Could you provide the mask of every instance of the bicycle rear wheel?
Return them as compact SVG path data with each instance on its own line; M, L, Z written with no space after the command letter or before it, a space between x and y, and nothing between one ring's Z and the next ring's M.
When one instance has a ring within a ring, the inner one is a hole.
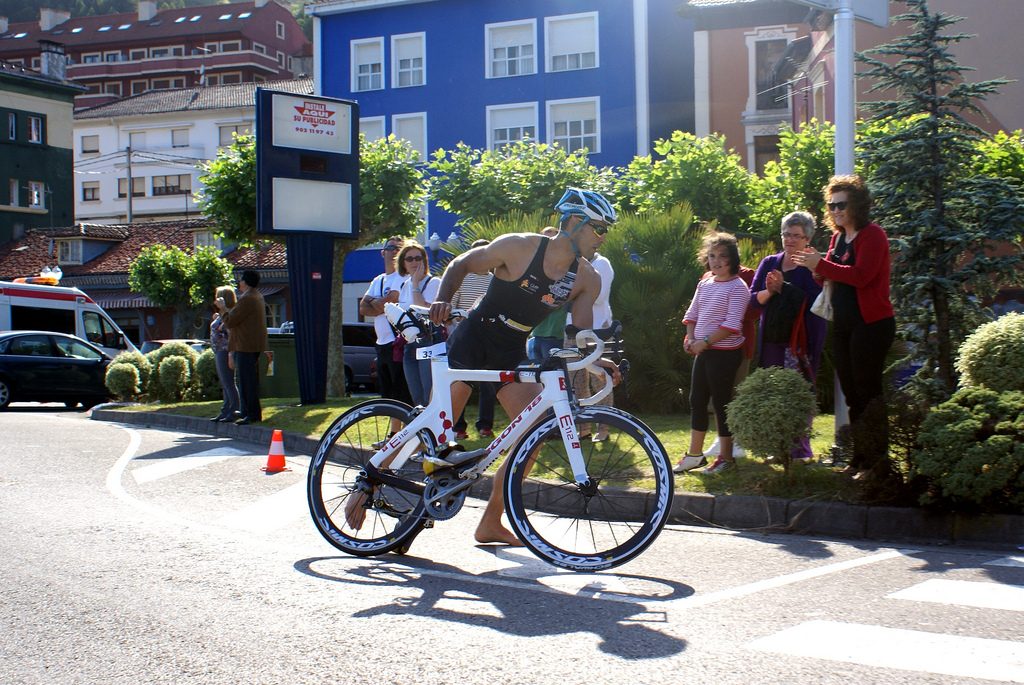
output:
M531 551L551 564L572 570L592 572L621 565L638 555L656 539L670 514L674 483L670 460L657 436L638 419L617 409L599 406L581 409L575 416L577 434L582 423L600 424L608 429L608 439L602 442L580 441L590 481L587 485L576 485L556 416L550 416L528 432L516 447L506 472L504 491L509 520L516 534Z
M423 465L415 460L407 460L401 468L382 468L384 476L400 478L409 483L409 489L396 487L394 483L366 477L366 464L390 433L393 418L404 426L413 419L412 408L400 402L381 399L361 403L346 412L334 422L321 439L307 475L307 493L310 512L317 529L335 547L353 555L364 556L378 555L401 548L417 534L426 523L422 498ZM413 436L397 453L414 455L425 448L420 439ZM418 485L418 492L409 491Z

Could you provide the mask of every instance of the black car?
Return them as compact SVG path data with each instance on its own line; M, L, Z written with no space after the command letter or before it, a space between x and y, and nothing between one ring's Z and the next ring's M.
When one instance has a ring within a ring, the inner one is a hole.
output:
M64 402L69 408L81 403L88 408L106 400L110 395L105 385L105 372L112 359L95 346L73 335L41 331L17 331L13 332L0 332L0 409L5 409L11 401Z

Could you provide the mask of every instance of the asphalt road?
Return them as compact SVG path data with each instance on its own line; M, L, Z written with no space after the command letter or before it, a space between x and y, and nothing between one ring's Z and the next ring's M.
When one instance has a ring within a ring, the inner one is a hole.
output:
M287 454L290 472L264 475L267 447L224 439L90 421L85 414L52 406L18 405L0 415L0 572L0 683L464 683L493 685L507 683L951 683L1024 682L1024 552L932 547L899 548L860 542L682 527L667 528L649 552L613 572L589 575L558 571L521 550L475 544L471 535L482 503L471 501L460 515L419 536L409 555L359 559L342 554L321 538L309 521L304 498L305 456Z

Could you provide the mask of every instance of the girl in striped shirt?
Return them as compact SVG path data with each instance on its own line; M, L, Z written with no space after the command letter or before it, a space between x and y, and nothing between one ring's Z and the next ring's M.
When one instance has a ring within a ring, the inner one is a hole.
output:
M687 329L684 347L687 353L695 356L689 397L691 408L691 433L690 448L674 470L679 474L707 463L702 450L709 423L708 402L710 398L715 414L721 451L717 459L703 473L717 474L735 467L732 435L727 423L726 406L733 397L736 375L743 353L742 320L749 301L749 290L738 274L741 265L736 238L728 233L714 233L705 237L697 259L712 273L698 284L694 298L683 319Z

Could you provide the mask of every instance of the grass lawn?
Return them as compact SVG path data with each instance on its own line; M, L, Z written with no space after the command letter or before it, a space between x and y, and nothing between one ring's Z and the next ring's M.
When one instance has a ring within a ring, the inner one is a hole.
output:
M764 459L749 454L738 462L738 468L717 476L705 476L696 471L676 477L677 490L721 494L758 495L788 498L858 502L858 489L855 483L819 461L808 465L793 465L787 478L781 466L765 463ZM266 398L262 399L264 426L318 438L343 411L373 396L362 396L341 400L329 400L323 404L303 407L297 405L298 398ZM674 463L681 457L689 443L689 416L684 414L655 414L640 416L660 438ZM154 411L201 417L216 416L222 402L217 401L168 404L142 404L123 407L125 411ZM826 455L832 442L834 419L833 415L820 415L814 420L811 444L815 455ZM472 427L476 416L476 402L472 400L465 415L470 428L470 438L462 443L471 450L487 444L477 437ZM499 406L494 431L501 431L508 424ZM709 447L715 436L710 431L704 447Z

